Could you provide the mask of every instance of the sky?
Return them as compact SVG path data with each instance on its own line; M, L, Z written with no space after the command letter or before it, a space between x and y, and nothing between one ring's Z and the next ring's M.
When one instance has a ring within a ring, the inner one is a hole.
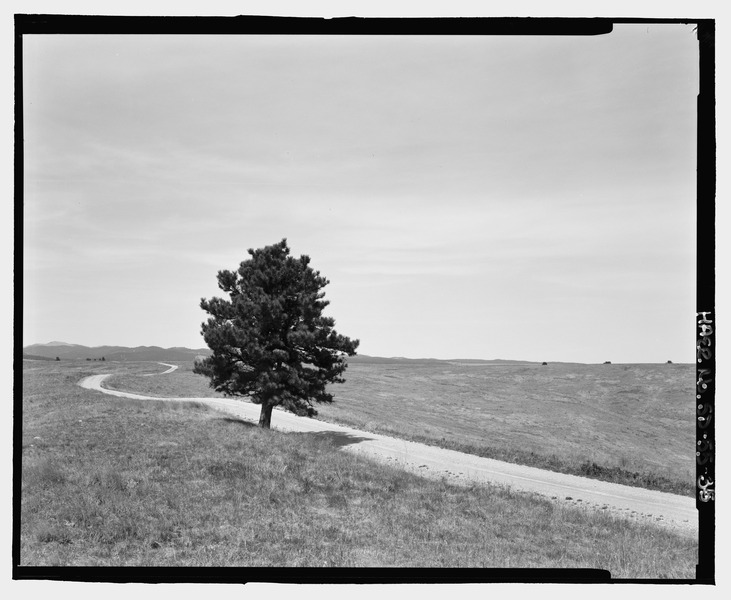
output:
M293 255L307 254L330 282L325 291L339 333L359 339L361 355L586 362L694 362L697 41L691 25L618 25L610 35L583 37L72 36L24 36L24 143L23 344L59 341L89 345L144 345L202 347L200 298L224 295L215 284L218 269L235 269L252 249L287 239Z

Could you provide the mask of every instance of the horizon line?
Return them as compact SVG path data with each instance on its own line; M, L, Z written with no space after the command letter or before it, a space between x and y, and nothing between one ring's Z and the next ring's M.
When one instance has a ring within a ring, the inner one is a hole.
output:
M694 364L693 361L686 362L680 361L615 361L585 362L574 360L536 360L505 358L485 358L463 357L452 358L416 357L411 357L399 355L389 355L356 354L355 356L378 359L393 360L426 361L436 361L451 362L468 361L491 362L506 362L536 364L549 363L583 364L684 364ZM111 344L104 344L96 346L89 346L85 344L70 343L57 340L44 343L40 342L24 345L23 350L32 346L54 347L75 346L91 349L96 349L106 347L114 347L126 349L143 348L159 348L163 350L170 350L178 348L189 350L211 350L205 346L193 348L186 346L169 346L149 345L127 346Z

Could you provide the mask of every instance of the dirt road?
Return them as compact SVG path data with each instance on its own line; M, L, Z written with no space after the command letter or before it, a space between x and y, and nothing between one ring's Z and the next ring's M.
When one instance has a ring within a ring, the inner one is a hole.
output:
M319 432L329 437L342 449L397 466L430 478L445 478L451 482L466 485L476 482L507 486L516 491L540 494L556 501L590 509L607 511L618 516L651 522L697 538L698 515L693 498L605 482L504 462L358 430L295 415L281 410L275 410L272 416L272 427L284 431ZM78 383L82 387L115 396L134 399L197 402L248 421L258 422L260 406L240 400L211 398L156 398L104 388L102 384L109 374L89 376Z
M152 373L144 374L144 376L152 376L160 374L167 374L172 372L178 369L178 366L160 362L157 364L160 364L164 366L171 367L165 371L161 373Z

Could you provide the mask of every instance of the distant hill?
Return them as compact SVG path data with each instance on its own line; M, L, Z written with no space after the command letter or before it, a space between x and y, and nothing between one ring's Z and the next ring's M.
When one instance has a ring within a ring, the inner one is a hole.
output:
M429 363L440 362L436 359L412 359L400 357L377 357L359 354L351 357L347 357L347 362L354 364L399 364L406 363L410 364L423 363Z
M23 358L52 359L58 357L62 360L72 360L99 359L103 357L108 361L191 361L200 355L210 355L209 348L191 349L182 347L164 348L153 346L141 346L132 348L119 346L108 346L90 347L74 344L69 344L62 342L52 342L47 344L34 344L23 348Z
M103 357L108 361L192 361L197 356L208 356L212 352L207 348L191 349L183 347L164 348L155 346L141 346L132 348L119 346L109 346L89 347L81 345L56 341L45 344L34 344L23 348L23 358L55 360L56 356L63 360L72 360L99 359ZM445 363L465 365L523 365L540 364L529 361L464 359L452 359L446 360L429 358L377 357L365 355L357 355L346 359L353 364L407 364L411 365Z
M422 364L426 365L438 363L446 363L477 366L482 365L486 366L493 365L495 366L500 365L508 366L513 365L526 365L541 364L535 362L525 361L494 359L495 360L473 359L448 359L416 358L416 359L401 357L376 357L365 355L356 355L347 359L349 363L356 364L406 364L413 365Z
M44 356L34 355L23 353L22 358L25 360L32 360L51 361L55 361L55 357L51 358L52 357Z

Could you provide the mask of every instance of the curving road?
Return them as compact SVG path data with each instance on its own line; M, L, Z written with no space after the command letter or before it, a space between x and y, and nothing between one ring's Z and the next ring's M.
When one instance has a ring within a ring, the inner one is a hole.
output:
M330 438L342 449L403 468L426 477L445 478L451 482L466 485L476 482L509 487L516 491L536 493L562 503L597 510L605 510L614 515L653 523L690 536L698 536L698 515L693 498L616 484L504 462L377 434L303 417L277 409L272 416L272 427L283 431L316 432ZM158 398L108 389L101 385L110 374L88 376L78 383L82 387L118 397L146 400L196 402L248 421L258 422L260 407L246 401L223 398Z
M160 364L164 366L170 367L169 369L161 373L152 373L144 374L144 376L151 376L161 374L167 374L172 372L179 368L178 367L178 366L160 362L157 363Z

